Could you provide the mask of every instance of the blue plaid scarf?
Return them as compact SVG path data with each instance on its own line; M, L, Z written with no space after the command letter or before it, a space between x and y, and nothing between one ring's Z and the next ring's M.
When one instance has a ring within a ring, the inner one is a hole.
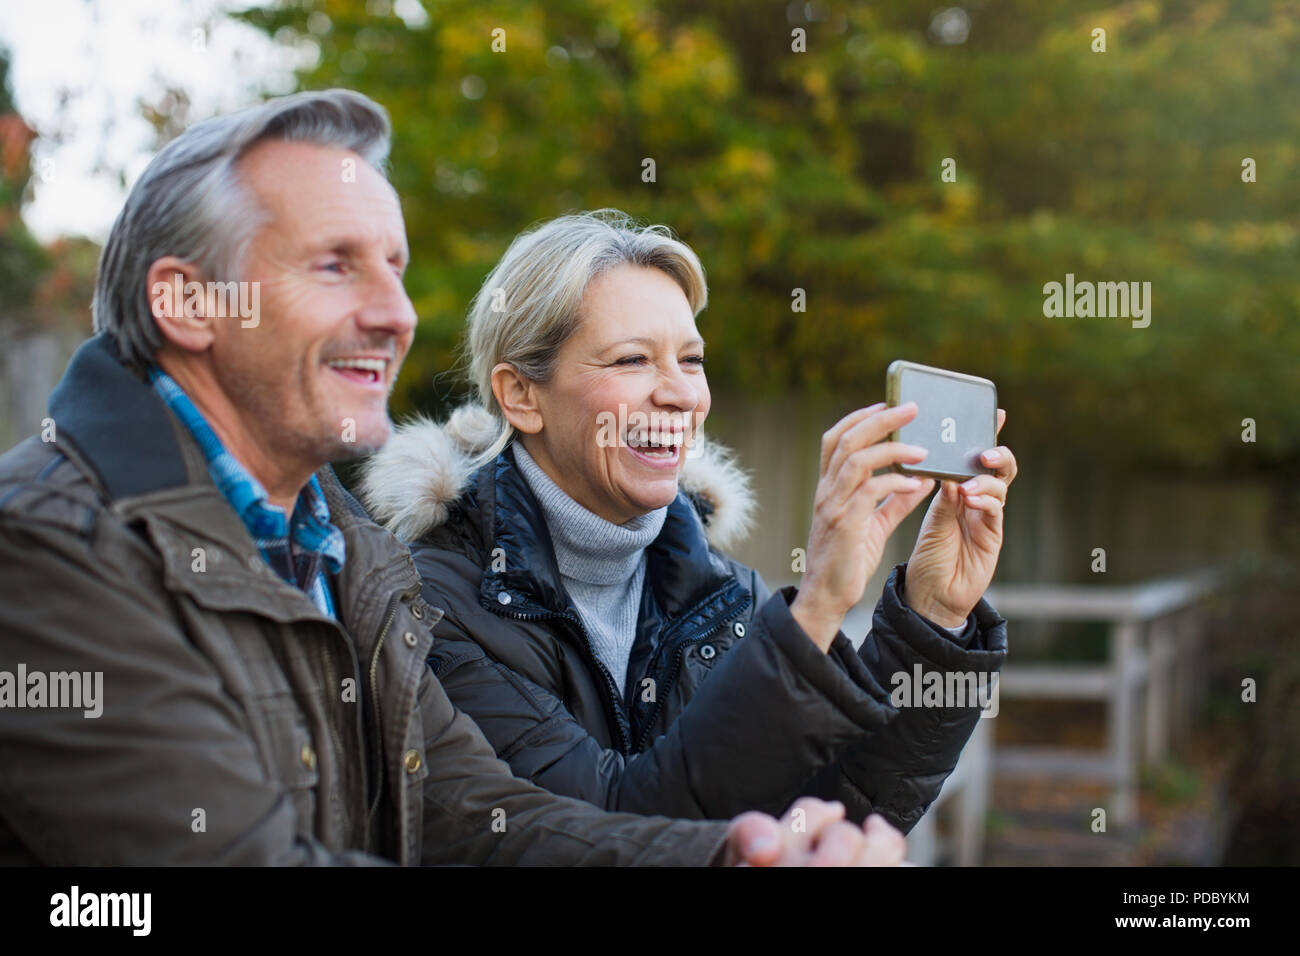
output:
M263 558L281 579L305 592L325 615L337 617L325 570L337 575L345 560L345 543L341 531L330 522L329 509L315 474L299 494L292 517L288 518L283 509L271 503L263 486L231 455L186 393L161 368L151 367L148 374L154 389L195 438L206 459L212 479L249 531Z

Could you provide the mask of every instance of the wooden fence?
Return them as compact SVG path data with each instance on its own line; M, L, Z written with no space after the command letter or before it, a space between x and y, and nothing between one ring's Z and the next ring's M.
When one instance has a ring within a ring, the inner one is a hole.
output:
M980 719L955 769L935 803L909 835L909 860L925 866L945 858L959 865L977 865L982 859L985 816L989 806L993 774L1049 774L1056 778L1104 780L1111 786L1110 820L1121 826L1137 824L1137 777L1140 764L1162 761L1172 742L1187 731L1194 706L1204 689L1202 672L1196 666L1203 649L1207 625L1201 604L1222 579L1217 571L1207 570L1131 586L1002 585L989 590L988 600L1009 622L1033 620L1049 623L1084 620L1108 623L1106 663L1009 663L1003 669L998 690L1000 699L1097 700L1106 703L1106 738L1098 750L1082 751L1056 747L994 747L994 718ZM939 839L936 817L952 813L951 838Z

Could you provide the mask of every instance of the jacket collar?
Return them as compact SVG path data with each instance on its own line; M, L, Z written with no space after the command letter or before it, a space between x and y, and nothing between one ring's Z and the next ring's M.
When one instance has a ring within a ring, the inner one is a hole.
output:
M102 332L79 346L49 400L49 413L55 424L56 440L66 436L98 478L111 499L120 499L189 484L190 476L166 406L149 385L124 365L113 341Z
M152 532L180 586L193 587L200 601L245 610L251 606L284 621L318 615L309 599L289 605L284 600L283 582L251 578L242 571L229 576L228 594L219 587L226 576L213 570L199 588L190 569L190 547L201 536L237 554L252 556L256 546L242 522L212 481L198 444L187 435L182 441L166 404L143 378L123 363L113 341L102 332L79 346L49 400L49 413L55 424L56 442L68 442L79 461L93 471L110 499L120 502L123 516L139 516L154 528ZM413 592L420 582L408 551L374 523L326 465L316 473L333 522L344 535L349 560L344 564L338 590L344 602L339 619L349 618L354 606L386 601L393 586Z
M483 536L489 544L480 591L480 603L497 613L535 615L567 614L578 617L565 590L541 506L515 461L511 447L505 450L491 463L477 471L474 497L481 517ZM669 508L662 531L646 551L646 583L665 619L672 621L702 614L709 619L746 601L746 592L724 560L711 550L701 519L687 495L680 492Z
M458 407L443 424L419 417L399 425L383 448L364 463L361 479L361 496L373 516L406 542L418 541L446 522L454 506L465 494L472 494L483 453L495 443L501 424L477 402ZM747 475L736 464L728 450L701 433L696 435L678 483L703 521L708 542L725 553L741 541L748 529L756 506Z

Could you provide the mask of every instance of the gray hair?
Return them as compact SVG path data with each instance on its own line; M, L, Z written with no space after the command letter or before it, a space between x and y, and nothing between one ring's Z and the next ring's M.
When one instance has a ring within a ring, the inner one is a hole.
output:
M516 237L483 284L470 307L464 350L471 381L483 407L495 417L500 434L475 460L479 465L495 458L515 436L492 392L492 370L498 363L511 363L526 379L543 384L551 379L559 350L581 325L581 305L588 286L601 274L618 265L627 264L662 270L681 287L695 316L707 305L707 287L703 268L696 254L663 225L640 226L625 213L613 208L563 216L528 230Z
M385 109L362 94L342 88L280 97L243 111L198 122L171 141L153 158L130 191L101 254L92 308L95 330L109 334L124 359L140 365L149 362L163 341L152 314L146 284L149 267L158 259L170 255L195 264L209 280L238 279L248 245L267 217L237 175L236 162L256 144L269 140L301 142L353 150L386 178L392 127Z

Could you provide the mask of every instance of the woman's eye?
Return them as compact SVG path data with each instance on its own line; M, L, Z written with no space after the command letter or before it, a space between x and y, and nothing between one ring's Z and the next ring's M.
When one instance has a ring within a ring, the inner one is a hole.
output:
M332 260L322 264L319 268L329 271L341 271L343 267L341 260Z
M641 355L632 355L616 360L615 365L634 365L639 364L645 361L645 357Z
M704 356L700 355L692 355L694 356L689 356L683 359L684 362L696 364L701 367L705 364Z

